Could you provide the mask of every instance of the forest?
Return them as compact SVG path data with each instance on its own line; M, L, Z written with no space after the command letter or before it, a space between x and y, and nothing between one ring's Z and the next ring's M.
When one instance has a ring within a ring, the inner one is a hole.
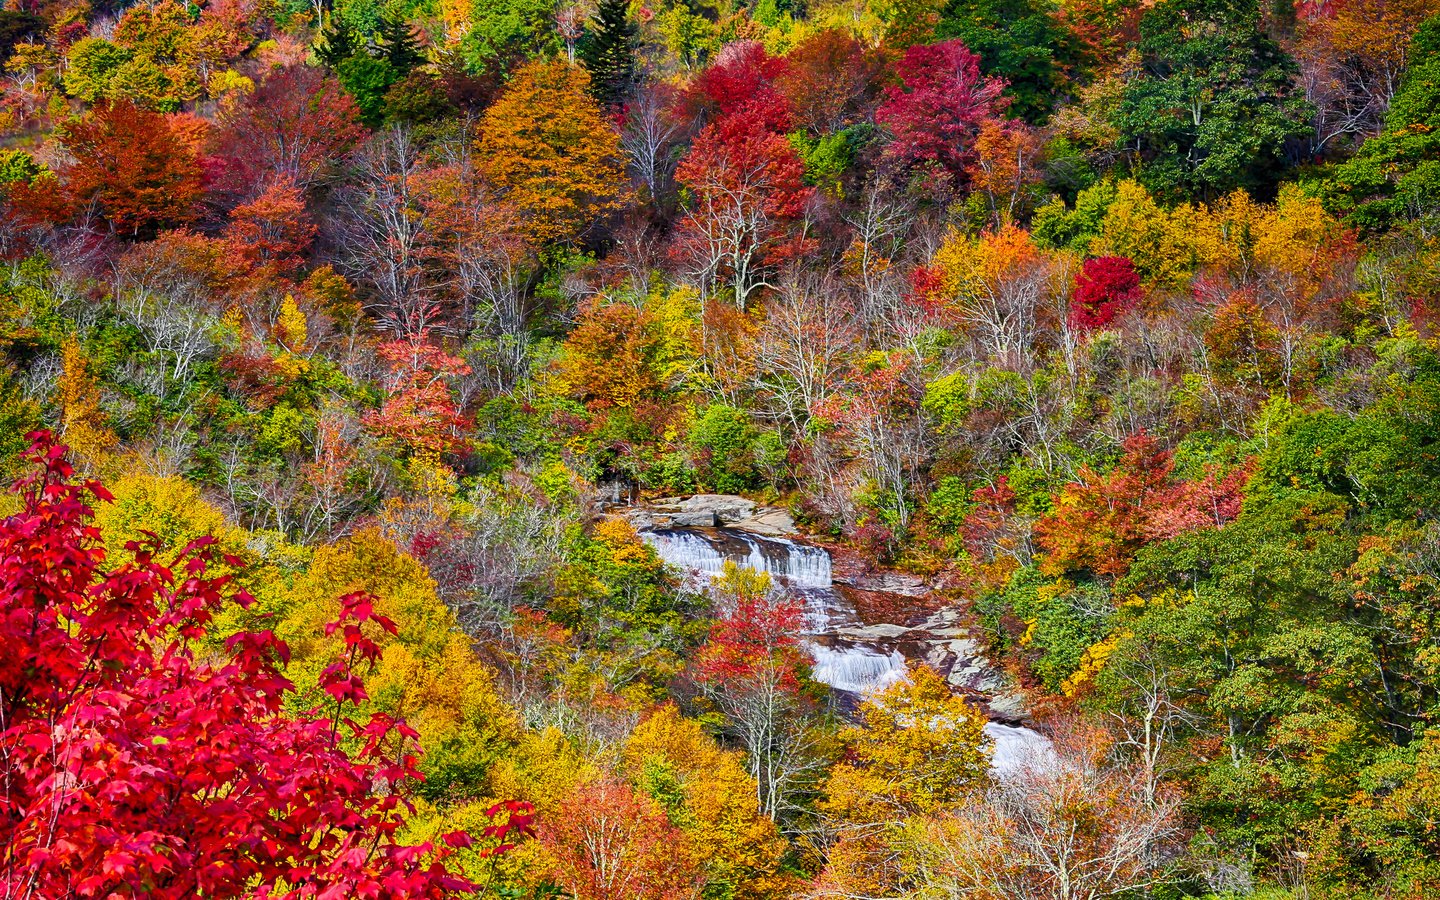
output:
M1440 0L8 0L0 10L0 732L0 900L108 898L495 898L499 900L1419 900L1440 896Z

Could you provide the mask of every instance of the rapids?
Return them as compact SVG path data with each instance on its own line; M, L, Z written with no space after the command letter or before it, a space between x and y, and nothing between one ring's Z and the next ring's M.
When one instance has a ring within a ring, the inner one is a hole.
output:
M908 663L902 648L907 627L863 623L853 604L834 583L830 554L822 548L779 537L764 537L729 528L665 528L641 530L640 535L665 561L686 572L696 587L706 586L711 578L722 574L726 561L767 573L805 601L805 643L813 661L812 677L853 699L885 688L907 677ZM1045 737L1028 728L991 721L984 730L994 747L992 767L999 775L1041 760L1050 746Z

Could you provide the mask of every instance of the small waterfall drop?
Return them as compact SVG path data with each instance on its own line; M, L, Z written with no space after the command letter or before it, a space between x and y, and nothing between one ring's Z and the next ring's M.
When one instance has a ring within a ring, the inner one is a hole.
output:
M691 573L709 577L721 576L726 561L767 573L797 587L832 588L831 558L825 550L778 538L760 538L732 530L718 531L713 538L693 531L669 529L642 532L641 537L655 548L662 559Z
M885 689L908 678L908 662L894 641L866 641L844 636L861 623L853 605L834 587L830 555L826 550L782 538L762 537L731 529L715 528L642 529L640 535L664 561L684 570L696 587L708 586L709 580L722 574L726 562L768 573L804 600L808 649L813 659L812 678L838 691L861 696ZM992 770L1000 776L1054 760L1054 751L1046 737L1028 728L989 722L983 731L992 747Z
M991 765L992 771L1002 777L1030 767L1047 767L1056 763L1056 753L1050 741L1042 735L1029 728L1007 725L991 721L984 726L984 733L993 746Z
M858 645L828 646L817 643L810 645L813 661L812 678L839 690L860 694L881 691L905 679L908 674L907 662L898 650L885 651Z

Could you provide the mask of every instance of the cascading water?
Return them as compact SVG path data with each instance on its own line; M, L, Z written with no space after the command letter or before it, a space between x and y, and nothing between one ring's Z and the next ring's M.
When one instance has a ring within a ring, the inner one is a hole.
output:
M859 623L852 605L834 588L830 556L824 549L778 538L762 538L732 530L712 529L704 532L678 529L643 531L641 537L653 546L662 559L686 571L699 586L722 573L726 562L768 573L803 598L809 649L814 661L812 677L838 690L859 694L889 686L906 675L906 662L900 651L836 637L834 629Z
M732 530L716 531L715 537L708 537L694 531L668 529L642 532L642 537L654 547L662 559L689 572L711 577L720 576L727 561L770 574L796 587L833 588L830 556L825 550L777 538L760 538Z
M805 600L807 644L813 660L812 678L837 690L858 696L881 690L907 678L909 665L895 643L864 642L843 635L839 631L862 624L852 604L834 587L830 555L823 549L780 538L761 537L730 529L671 529L641 530L641 536L667 562L687 572L696 587L708 586L709 580L723 573L726 562L768 573ZM992 767L1000 775L1044 760L1050 742L1030 729L991 722L984 731L994 746Z

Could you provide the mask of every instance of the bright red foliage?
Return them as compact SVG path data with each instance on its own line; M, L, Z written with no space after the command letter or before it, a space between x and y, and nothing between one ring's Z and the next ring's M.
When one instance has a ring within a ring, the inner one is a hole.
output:
M379 354L390 368L385 403L379 411L366 417L365 424L381 436L395 441L417 453L436 455L456 451L460 436L469 424L457 407L452 393L451 380L470 373L468 365L429 342L427 334L423 331L414 338L389 342L380 347Z
M790 103L777 87L777 81L788 72L788 65L784 58L769 56L758 41L741 41L726 46L713 65L696 78L691 88L691 100L701 105L713 105L722 118L745 111L766 130L784 132L790 129L793 112Z
M729 279L741 309L762 278L762 267L778 258L785 248L783 221L798 219L813 192L803 184L804 166L789 139L772 129L763 109L748 107L705 126L676 170L677 178L690 189L689 214L678 229L676 255L689 263L704 282Z
M1103 328L1120 315L1134 307L1140 297L1140 279L1130 258L1110 256L1086 260L1075 278L1075 290L1072 297L1071 318L1074 325L1081 330L1090 331Z
M441 898L473 887L448 873L443 862L450 848L400 845L395 838L406 805L398 788L416 777L412 730L380 714L361 724L340 716L346 704L366 696L356 666L380 654L366 629L394 630L362 594L347 596L338 628L345 634L348 656L326 670L322 686L335 702L334 714L291 717L282 710L293 687L281 671L289 650L269 632L234 634L221 653L195 651L216 612L230 600L246 606L251 599L226 577L208 577L213 539L198 540L181 553L174 569L155 561L152 546L127 545L135 560L109 571L89 502L111 498L97 482L73 483L64 448L38 432L29 458L40 470L24 484L25 510L0 524L0 803L0 897L307 898ZM338 743L341 724L361 747L352 757ZM466 834L446 836L449 847L469 843Z
M955 184L963 182L965 170L974 156L974 143L982 122L999 111L1004 82L982 76L978 58L957 39L931 45L911 46L895 68L902 85L886 88L886 101L876 110L876 121L890 130L893 139L885 154L902 165L936 169Z
M215 145L219 168L215 178L218 188L242 198L251 198L258 187L284 178L305 192L324 181L366 133L353 100L322 68L300 65L273 71L244 102L222 109Z
M1119 577L1127 572L1135 555L1146 543L1168 539L1188 530L1223 525L1239 514L1248 469L1237 469L1222 476L1212 473L1197 481L1185 482L1174 480L1172 452L1162 449L1154 438L1142 432L1125 440L1121 462L1110 473L1102 474L1083 466L1076 482L1068 485L1055 497L1052 512L1036 524L1035 536L1048 555L1041 568L1055 575L1069 570L1088 570L1098 575Z
M742 692L751 689L776 690L786 693L799 691L798 674L803 667L804 658L799 636L804 631L803 605L791 595L741 592L734 604L713 626L708 643L702 648L695 662L694 670L698 681L728 691Z
M307 213L302 192L288 177L281 177L262 191L256 199L234 209L225 235L249 265L256 267L269 265L282 272L291 272L303 263L304 255L315 239L318 229Z
M67 126L60 139L73 160L60 171L71 203L78 210L92 204L117 231L132 235L141 231L193 221L203 189L198 147L205 124L192 116L163 114L140 108L125 100L97 104L87 117Z

